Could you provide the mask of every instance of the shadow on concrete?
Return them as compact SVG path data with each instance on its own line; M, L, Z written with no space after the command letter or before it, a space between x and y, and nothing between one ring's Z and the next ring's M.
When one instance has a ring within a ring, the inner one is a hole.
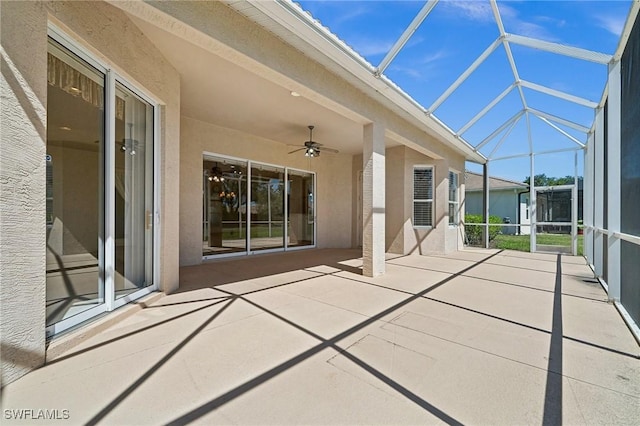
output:
M181 293L203 288L211 287L270 276L322 266L327 266L362 276L362 268L348 265L344 263L362 257L361 250L354 249L346 250L336 250L314 249L316 250L290 251L284 257L281 253L257 254L250 257L256 260L256 268L247 263L247 256L230 259L224 259L205 262L199 265L189 266L180 268L180 287L176 293Z
M543 420L543 425L562 425L563 402L562 400L563 392L563 346L562 291L562 271L561 260L562 254L557 254L557 266L553 305L552 324L548 361Z

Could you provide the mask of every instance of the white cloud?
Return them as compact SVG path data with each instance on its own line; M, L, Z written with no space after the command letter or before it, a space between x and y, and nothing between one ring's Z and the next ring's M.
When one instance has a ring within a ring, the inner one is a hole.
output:
M455 14L456 16L460 16L480 22L488 22L493 21L493 13L489 2L471 1L448 0L446 1L442 1L442 6L451 14Z
M557 37L553 36L546 28L540 25L530 22L522 21L518 20L517 22L513 22L514 29L515 29L514 33L520 35L538 39L542 39L548 41L553 41L551 42L559 41Z
M363 6L359 6L354 8L355 7L342 8L341 12L335 19L335 24L339 25L358 18L369 13L370 11L369 9Z
M617 37L619 37L623 30L626 18L625 16L608 16L598 15L594 17L598 25L599 26Z
M355 51L364 56L382 55L387 53L391 48L395 41L383 40L361 39L351 41L351 45Z
M525 36L543 39L549 41L557 41L557 38L550 33L546 28L541 25L521 19L518 10L502 2L498 3L499 13L506 31L512 33ZM495 24L495 20L491 6L488 1L472 1L448 0L442 2L446 9L450 15L457 18L470 19L478 23L485 24ZM542 16L537 16L534 19L540 22L553 22L554 25L559 27L564 25L564 22L550 17Z
M438 51L433 53L428 54L421 59L420 63L430 64L435 62L450 55L446 50L442 49Z
M415 68L399 66L397 65L391 65L390 68L391 70L400 72L401 73L405 74L415 79L420 79L423 77L423 73L419 70Z

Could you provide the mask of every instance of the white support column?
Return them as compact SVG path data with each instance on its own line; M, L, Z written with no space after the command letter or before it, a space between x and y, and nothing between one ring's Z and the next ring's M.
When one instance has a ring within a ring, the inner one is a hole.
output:
M593 158L594 142L595 138L593 132L589 136L586 148L584 152L584 170L583 193L583 216L585 228L584 229L584 254L589 264L593 265L594 262L593 257L593 205L594 201L593 192Z
M363 275L373 277L384 274L385 270L385 130L379 123L372 123L364 126L363 133L363 204L362 208L363 216Z
M620 240L614 233L620 233L620 206L621 182L620 159L621 152L620 148L621 142L621 71L620 60L609 65L608 87L609 89L607 126L608 130L607 139L607 169L608 173L607 186L608 201L607 206L607 228L609 232L607 239L608 248L607 265L608 300L620 301L620 266L621 244Z
M594 165L593 182L594 186L593 219L594 228L602 229L604 224L603 210L604 206L603 200L604 192L604 109L599 109L596 114L596 129L594 149ZM603 266L603 241L604 235L597 230L594 233L594 271L597 277L602 277L604 269Z
M537 219L535 185L534 160L534 156L533 151L530 155L530 208L529 206L530 214L530 252L532 253L536 252L536 233L537 229L536 224Z
M571 247L573 256L576 256L578 252L578 229L577 225L578 219L578 193L579 195L578 186L578 153L576 150L574 158L574 186L572 192L572 224L571 228L572 242Z
M490 199L489 168L489 164L485 163L483 166L483 224L484 222L483 231L483 237L482 241L485 248L489 248L489 227L490 205Z

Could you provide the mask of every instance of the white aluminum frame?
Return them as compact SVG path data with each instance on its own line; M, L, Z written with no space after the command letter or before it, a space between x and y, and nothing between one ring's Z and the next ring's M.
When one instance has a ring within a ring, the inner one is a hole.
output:
M603 219L603 211L604 205L603 201L604 187L604 107L597 111L595 120L596 126L596 130L594 138L594 162L593 181L594 201L593 206L594 216L593 225L596 230L602 230L604 226ZM594 260L593 258L594 271L597 277L603 278L603 234L596 231L594 237Z
M571 252L573 256L577 255L577 219L578 215L577 212L578 208L577 171L577 152L576 150L574 160L574 184L568 185L544 186L534 187L535 191L535 196L536 198L539 191L558 190L571 190L571 222L550 222L546 221L538 222L536 221L532 226L542 225L561 226L571 226ZM537 250L537 240L536 242L536 252ZM535 232L532 228L532 234Z
M102 185L104 203L102 215L103 228L102 243L99 247L99 271L98 292L103 298L103 303L72 316L45 327L46 338L51 338L62 332L79 325L106 312L110 312L131 301L158 290L160 279L160 256L161 250L159 210L160 202L160 128L160 101L143 89L112 69L109 64L99 59L82 43L62 30L50 20L47 24L47 35L79 58L95 68L105 76L105 95L104 115L105 123L104 143L105 153L103 164L104 170L104 181ZM153 188L154 194L153 207L154 213L152 259L153 263L152 284L137 291L116 299L114 283L115 275L115 240L113 236L115 232L115 175L114 171L115 159L115 82L127 88L152 106L154 119L153 128Z
M622 86L621 75L621 62L618 60L609 65L608 86L609 90L607 109L608 116L607 121L607 175L607 228L608 232L607 241L608 248L607 255L607 268L608 296L610 301L620 302L621 282L620 264L621 260L621 246L620 239L614 236L620 233L621 179L620 161L621 157L621 90Z
M460 180L461 172L453 168L449 168L448 175L448 179L450 180L451 173L452 174L456 175L456 183L455 194L456 200L452 201L449 197L450 194L448 194L448 205L454 204L454 218L453 223L449 222L448 225L451 229L459 226L461 220L459 211L461 202L460 191ZM451 218L448 220L451 221Z
M202 155L203 159L210 157L225 159L232 161L245 162L247 166L247 220L246 224L247 228L244 251L240 251L202 256L202 261L209 261L235 257L272 253L311 249L317 248L317 232L318 234L317 205L318 200L317 193L317 173L313 171L280 165L222 154L215 153L210 151L203 151ZM251 250L251 214L250 214L252 166L255 164L284 169L284 189L285 193L284 200L284 209L285 213L283 223L283 247L279 247L261 250ZM286 195L288 188L288 180L289 170L306 173L313 175L314 183L314 244L303 246L288 246L288 198Z

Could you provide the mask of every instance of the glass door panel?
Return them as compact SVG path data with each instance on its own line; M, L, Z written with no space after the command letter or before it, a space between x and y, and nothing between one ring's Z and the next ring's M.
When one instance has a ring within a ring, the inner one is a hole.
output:
M115 235L115 299L120 298L152 284L153 270L153 144L153 106L142 100L122 85L116 83L115 122Z
M246 252L247 226L247 162L207 156L203 162L203 256L208 256L227 253Z
M287 190L288 202L288 220L287 247L308 246L314 245L315 241L314 180L314 175L311 173L292 170L288 170L288 186Z
M101 281L101 270L103 249L104 199L102 188L104 183L104 75L70 53L57 43L50 41L48 57L46 195L46 325L49 326L104 303L104 287Z
M250 237L251 251L284 248L284 181L285 169L279 167L262 165L254 163L251 169L251 197L250 210L251 220Z

